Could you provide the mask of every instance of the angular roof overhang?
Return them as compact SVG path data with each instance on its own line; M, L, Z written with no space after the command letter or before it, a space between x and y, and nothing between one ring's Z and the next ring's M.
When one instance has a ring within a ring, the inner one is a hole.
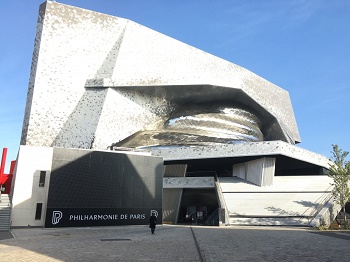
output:
M203 161L209 163L220 162L232 165L264 157L273 157L277 158L289 168L293 168L293 165L305 168L310 167L329 168L329 159L324 156L287 143L282 141L270 141L268 142L259 142L218 145L198 147L165 148L151 150L153 155L163 157L166 164L186 163Z

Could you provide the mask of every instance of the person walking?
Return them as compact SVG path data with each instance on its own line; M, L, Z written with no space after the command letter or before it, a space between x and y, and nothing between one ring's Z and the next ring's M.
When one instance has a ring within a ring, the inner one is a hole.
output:
M156 226L157 218L154 213L155 212L153 212L149 220L149 226L151 229L151 233L154 234L155 234L155 230Z

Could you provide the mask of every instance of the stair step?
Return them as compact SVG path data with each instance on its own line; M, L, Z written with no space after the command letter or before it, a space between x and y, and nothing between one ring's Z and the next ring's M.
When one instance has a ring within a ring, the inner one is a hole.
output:
M267 225L265 226L271 225L292 226L307 226L310 222L308 218L291 218L293 217L287 218L261 218L247 217L245 218L230 218L230 224L233 225Z
M0 231L10 230L10 226L11 208L11 196L7 194L1 194L0 197Z

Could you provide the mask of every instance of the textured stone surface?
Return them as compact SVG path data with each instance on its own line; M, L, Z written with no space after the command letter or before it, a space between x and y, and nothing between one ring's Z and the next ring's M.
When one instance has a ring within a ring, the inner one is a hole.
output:
M247 70L241 67L202 51L128 20L48 1L40 7L25 114L21 143L26 145L105 149L114 143L122 140L138 131L145 130L152 130L180 105L188 103L219 101L223 99L240 102L258 112L264 123L264 131L268 140L282 140L292 143L300 141L299 135L288 92Z
M158 156L163 156L165 160L192 159L210 158L231 157L254 156L259 156L282 155L303 161L327 168L330 160L324 156L281 141L269 141L267 142L257 142L233 144L207 146L187 147L172 148L156 149L152 150L152 154Z
M148 227L136 226L101 228L71 228L48 230L33 228L12 230L17 238L0 241L0 250L3 262L12 261L142 261L157 261L161 262L176 261L242 261L268 261L316 261L320 262L341 261L350 256L350 249L345 247L350 243L350 236L349 232L323 231L318 231L302 228L270 227L201 227L167 226L157 226L156 235L151 235ZM101 241L101 239L109 239L112 241Z
M168 178L163 178L163 188L214 188L215 186L214 177L185 177L181 178L167 177Z

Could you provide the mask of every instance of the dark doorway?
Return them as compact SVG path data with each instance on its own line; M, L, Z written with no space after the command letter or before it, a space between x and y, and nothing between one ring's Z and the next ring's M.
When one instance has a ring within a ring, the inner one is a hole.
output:
M177 223L189 224L196 225L219 225L218 212L218 204L217 197L215 189L184 189L183 192L181 202L179 215Z

